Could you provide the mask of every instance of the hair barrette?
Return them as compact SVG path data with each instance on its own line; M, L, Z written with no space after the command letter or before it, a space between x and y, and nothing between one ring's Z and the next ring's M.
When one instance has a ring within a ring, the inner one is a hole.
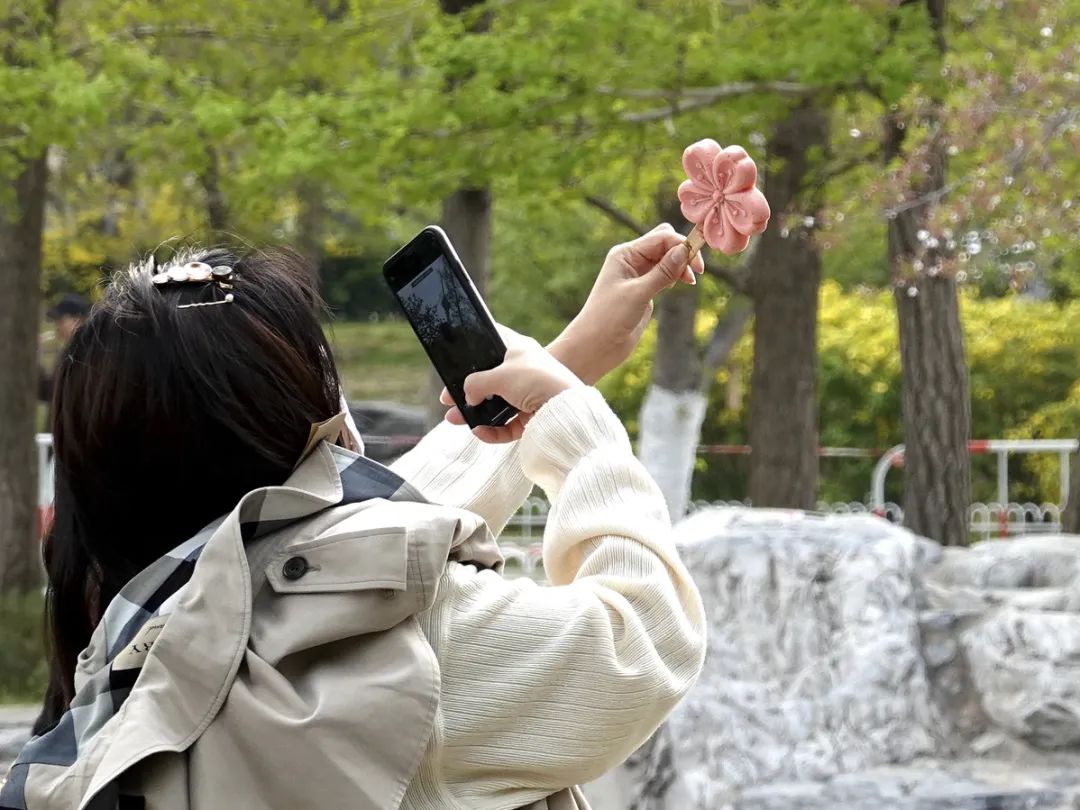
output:
M154 274L151 279L154 285L159 286L190 283L215 283L219 289L227 292L223 300L178 304L177 309L211 306L231 303L234 299L231 283L234 277L234 269L228 265L211 266L204 262L193 261L182 265L169 266Z

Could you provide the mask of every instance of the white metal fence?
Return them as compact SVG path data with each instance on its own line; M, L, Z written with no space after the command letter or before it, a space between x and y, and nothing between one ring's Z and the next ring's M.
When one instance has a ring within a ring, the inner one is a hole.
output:
M969 531L983 538L1038 533L1053 533L1061 530L1061 511L1069 490L1070 456L1077 451L1080 442L1073 440L983 440L969 442L971 454L993 454L997 456L998 501L973 503L969 508ZM1059 456L1061 503L1009 502L1009 455L1015 453L1052 453ZM533 573L541 563L540 546L550 504L544 498L530 497L510 521L504 533L507 544L509 565L520 565L524 573ZM885 501L885 482L889 470L903 465L904 445L897 445L881 455L872 475L870 503L852 502L818 503L817 511L831 514L874 514L897 524L903 523L903 510L898 504ZM53 491L52 438L50 434L37 434L36 439L38 451L38 503L40 524L43 529L51 518ZM820 448L824 456L864 458L871 452L860 448ZM689 506L690 511L709 506L750 506L749 501L694 501ZM716 445L704 449L715 453L746 454L750 449L743 446Z
M1061 507L1055 503L975 502L968 509L969 531L981 539L1024 535L1056 533L1061 531ZM508 524L500 540L510 573L519 572L532 577L542 577L541 542L550 504L543 497L529 498ZM903 520L903 511L900 505L889 501L879 505L856 502L818 502L816 511L823 514L852 515L873 515L899 525ZM710 507L744 507L752 505L747 501L699 501L690 503L689 512Z
M1049 453L1058 455L1060 474L1060 503L1064 504L1068 496L1070 485L1070 455L1077 452L1080 441L1073 439L1054 439L1050 440L973 440L968 443L970 455L993 454L997 456L997 503L1009 504L1009 455L1016 454ZM885 481L890 468L903 466L905 446L901 443L886 451L877 462L872 477L871 502L875 509L885 504Z

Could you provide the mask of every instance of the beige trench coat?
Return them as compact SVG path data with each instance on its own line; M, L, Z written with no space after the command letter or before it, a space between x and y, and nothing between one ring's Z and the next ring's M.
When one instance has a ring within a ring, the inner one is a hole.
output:
M449 559L499 569L501 554L484 522L471 512L423 503L375 500L327 509L245 546L235 511L208 540L180 603L150 647L137 682L127 699L71 766L33 765L25 782L28 808L96 808L110 782L120 786L121 805L152 810L217 810L221 808L340 808L382 810L397 808L428 743L439 699L441 672L415 617L432 604L435 584ZM284 497L310 500L328 506L340 501L342 487L329 446L322 443L287 482ZM532 810L574 810L587 807L578 788L569 788L530 806ZM297 579L286 574L286 562L302 554L309 569ZM80 662L94 660L101 627Z

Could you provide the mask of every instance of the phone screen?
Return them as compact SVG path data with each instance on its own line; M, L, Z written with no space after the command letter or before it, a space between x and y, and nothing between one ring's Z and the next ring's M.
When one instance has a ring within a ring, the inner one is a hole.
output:
M466 290L463 282L452 269L446 256L440 254L424 269L395 291L416 333L455 401L464 403L463 381L472 372L493 368L504 360L501 344L486 315L480 311ZM462 412L471 424L489 424L509 407L498 397Z

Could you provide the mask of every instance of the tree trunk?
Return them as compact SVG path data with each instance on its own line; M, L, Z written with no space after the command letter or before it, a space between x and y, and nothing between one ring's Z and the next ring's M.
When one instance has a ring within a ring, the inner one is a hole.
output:
M1080 534L1080 452L1075 456L1070 481L1070 487L1063 517L1063 531L1074 534Z
M306 179L300 182L297 192L298 206L296 249L310 262L315 284L317 289L321 287L321 266L324 256L323 240L327 211L323 189L316 182Z
M204 148L208 163L199 176L200 181L206 195L206 206L208 223L211 230L217 233L227 229L229 222L229 215L227 203L224 193L220 185L220 159L217 151L213 146L207 144Z
M967 445L970 433L970 405L967 367L955 279L934 273L942 258L918 234L927 227L933 204L945 183L946 160L940 125L940 104L933 103L920 121L933 133L915 158L927 168L918 174L921 179L910 191L912 199L888 219L888 258L895 285L902 368L902 410L905 452L904 524L914 532L947 545L965 545L968 541L967 512L970 502L970 462ZM925 0L935 45L943 61L946 49L944 33L945 0ZM892 160L902 154L906 131L905 122L892 115L886 121L886 160Z
M36 450L34 441L37 373L37 345L40 310L40 283L47 170L46 155L42 155L23 164L14 185L13 207L0 206L0 272L5 280L5 292L0 297L0 593L28 590L39 584L41 577L36 530Z
M917 287L897 288L895 296L898 314L902 371L902 405L905 448L904 458L905 488L903 503L905 525L915 533L951 545L966 544L968 538L967 511L970 500L969 458L967 445L970 427L970 412L967 371L955 279L938 277L921 279ZM918 290L915 298L908 294L910 290Z
M765 191L774 215L774 223L760 238L747 275L748 291L754 302L754 348L751 378L749 439L751 444L749 495L754 506L810 509L815 507L818 475L817 330L818 293L821 277L820 256L812 232L820 204L817 188L807 194L801 192L827 145L828 120L821 110L809 102L796 108L776 127L767 147L768 158L780 166L766 176Z
M443 200L441 223L473 282L482 295L486 292L490 271L492 200L490 190L486 188L462 188L453 192ZM432 395L429 399L428 418L429 425L437 425L443 417L445 409L438 401L438 395L444 385L436 373L432 371L430 381Z
M464 185L442 200L442 225L481 295L486 291L490 268L491 224L492 203L490 190L486 186ZM442 420L445 411L437 398L444 384L433 370L428 378L432 395L429 399L428 422L432 427ZM449 15L459 15L484 4L486 0L438 0L442 12ZM491 14L483 11L468 24L468 31L481 34L490 28Z
M717 324L705 350L701 382L701 390L707 394L716 371L725 364L745 330L753 314L753 302L741 295L736 295L730 301L724 315Z
M706 394L702 390L702 354L696 339L695 324L699 300L699 287L680 285L663 294L657 302L657 340L652 379L641 409L639 420L638 456L664 494L672 520L678 521L686 512L700 431L707 404Z

